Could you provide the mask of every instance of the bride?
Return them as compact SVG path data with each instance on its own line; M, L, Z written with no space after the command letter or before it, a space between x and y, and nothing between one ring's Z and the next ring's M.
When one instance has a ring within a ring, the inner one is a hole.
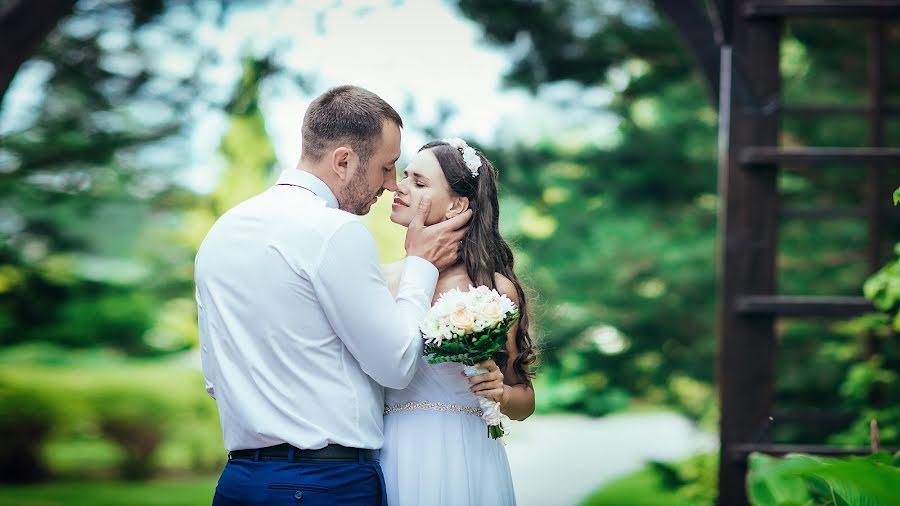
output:
M509 331L506 346L495 358L478 364L489 372L470 378L465 377L459 363L428 364L426 357L421 358L416 374L410 385L402 390L385 389L384 443L381 456L389 504L396 506L417 505L513 505L515 498L506 452L501 441L489 438L486 424L480 416L479 397L489 398L501 402L501 411L512 419L523 420L534 412L534 399L530 367L536 357L529 331L527 305L522 287L513 269L513 253L498 231L499 212L495 169L484 156L460 139L429 142L422 147L404 172L392 206L391 221L408 227L422 197L428 195L433 201L426 225L446 220L471 208L473 213L461 250L459 263L441 272L435 291L435 302L440 294L456 288L464 291L473 286L485 285L507 295L520 309L520 320ZM400 272L399 263L385 266L385 277L395 295Z

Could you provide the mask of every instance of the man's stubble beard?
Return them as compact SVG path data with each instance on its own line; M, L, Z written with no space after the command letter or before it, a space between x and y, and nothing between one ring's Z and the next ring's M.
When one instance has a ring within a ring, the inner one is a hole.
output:
M369 203L375 195L370 194L367 184L367 171L365 166L361 163L353 177L347 184L342 191L339 201L339 208L350 213L361 216L366 214L369 209Z

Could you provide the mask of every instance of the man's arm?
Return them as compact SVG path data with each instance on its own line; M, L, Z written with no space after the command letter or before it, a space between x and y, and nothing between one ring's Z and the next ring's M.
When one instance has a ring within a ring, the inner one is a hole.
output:
M198 328L202 371L204 378L206 392L215 400L214 384L212 379L213 375L213 368L210 362L209 355L207 347L209 340L206 317L200 299L199 287L195 293L198 315Z
M418 359L421 355L423 344L418 327L430 305L439 273L431 263L416 257L409 257L405 261L395 301L382 274L374 239L364 225L357 220L345 224L332 236L312 277L312 281L322 306L334 330L360 364L363 371L383 386L398 389L406 387L412 379Z

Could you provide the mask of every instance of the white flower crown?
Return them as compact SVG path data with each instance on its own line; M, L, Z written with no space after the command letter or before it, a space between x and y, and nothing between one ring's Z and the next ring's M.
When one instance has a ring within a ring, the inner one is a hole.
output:
M467 167L470 171L474 178L479 175L479 169L482 165L481 159L476 152L475 149L470 146L461 138L454 137L442 139L443 141L459 150Z

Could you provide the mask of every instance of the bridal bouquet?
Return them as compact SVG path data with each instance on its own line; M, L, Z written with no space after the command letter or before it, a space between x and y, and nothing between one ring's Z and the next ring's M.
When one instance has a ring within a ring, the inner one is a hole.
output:
M519 315L517 306L506 296L484 286L470 287L466 293L456 289L443 293L429 311L420 327L425 341L424 353L431 356L428 363L459 362L465 365L464 372L468 377L489 372L485 369L474 367L476 363L492 358L502 347L506 340L508 331ZM494 439L500 438L504 433L499 403L491 399L481 397L480 406L483 412L482 418L487 422L489 436Z

